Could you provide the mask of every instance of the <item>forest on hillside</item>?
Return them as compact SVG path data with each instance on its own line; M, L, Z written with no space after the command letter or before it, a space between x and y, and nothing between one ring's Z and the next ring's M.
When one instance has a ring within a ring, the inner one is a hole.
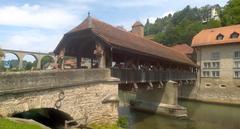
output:
M205 29L214 28L224 26L232 25L236 24L240 24L240 0L229 0L229 2L223 7L218 6L220 5L207 5L203 7L200 8L187 6L183 9L179 11L174 13L173 15L171 14L162 18L157 18L155 22L156 23L150 23L148 19L145 25L145 32L144 32L146 37L163 44L168 46L172 46L178 44L186 43L190 45L193 37L202 30ZM214 11L216 15L214 15Z

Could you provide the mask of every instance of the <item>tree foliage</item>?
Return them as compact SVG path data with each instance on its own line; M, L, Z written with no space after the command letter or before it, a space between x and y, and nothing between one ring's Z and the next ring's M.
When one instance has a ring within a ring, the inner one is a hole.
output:
M41 67L42 69L45 65L49 65L50 63L54 63L54 59L53 58L49 56L46 56L42 58L41 63Z
M224 6L222 13L221 11L221 16L222 24L225 25L240 24L240 14L239 16L240 10L240 0L230 0L225 7Z
M220 27L222 25L221 24L220 20L215 20L210 18L210 14L213 6L207 5L201 8L191 8L190 6L186 6L183 10L176 12L173 15L169 14L168 16L161 18L157 18L154 24L149 23L149 19L147 22L145 26L145 35L151 35L155 34L154 39L157 42L170 46L174 45L178 43L184 43L191 44L192 38L203 29L210 28ZM207 23L202 21L207 20ZM213 7L218 7L218 5L217 5Z
M4 58L4 54L2 50L0 48L0 62L2 58L3 56Z

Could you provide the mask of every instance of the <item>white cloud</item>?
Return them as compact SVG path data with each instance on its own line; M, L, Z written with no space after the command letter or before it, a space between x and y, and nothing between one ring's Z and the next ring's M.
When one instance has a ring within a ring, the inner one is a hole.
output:
M111 0L105 0L104 2L100 1L99 2L101 4L109 6L118 7L136 7L151 6L158 6L164 2L164 1L168 1L166 0L113 0L115 1ZM99 1L95 1L97 2Z
M39 5L33 5L25 4L22 6L8 6L0 7L0 25L4 25L17 26L35 28L40 28L53 29L62 28L74 25L78 20L79 22L79 17L63 9L55 8L46 8L42 7ZM83 8L80 8L79 11L86 9L84 5Z
M11 35L3 41L0 42L1 47L6 49L21 50L29 51L44 52L50 52L54 50L60 40L62 36L62 34L45 34L44 32L40 32L35 30L32 30L28 31L18 32L12 35Z

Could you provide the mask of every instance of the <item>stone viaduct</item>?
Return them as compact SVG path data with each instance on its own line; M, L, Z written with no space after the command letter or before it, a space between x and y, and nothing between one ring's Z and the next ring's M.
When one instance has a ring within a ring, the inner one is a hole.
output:
M79 120L86 115L88 116L88 120L96 122L100 121L103 122L112 122L117 120L118 116L118 111L117 109L118 101L116 97L118 94L118 79L112 78L109 69L81 69L77 70L68 70L38 71L26 72L4 73L0 73L0 116L11 116L12 114L27 111L31 109L36 109L47 108L56 109L70 115L74 120Z
M41 61L43 57L47 56L51 57L54 61L55 63L57 59L56 58L54 55L54 54L49 53L33 52L28 51L14 50L6 49L2 49L2 50L5 54L10 53L16 55L16 58L17 56L19 62L19 66L17 67L22 68L23 68L23 59L26 55L30 55L34 57L36 59L37 63L37 69L41 69Z

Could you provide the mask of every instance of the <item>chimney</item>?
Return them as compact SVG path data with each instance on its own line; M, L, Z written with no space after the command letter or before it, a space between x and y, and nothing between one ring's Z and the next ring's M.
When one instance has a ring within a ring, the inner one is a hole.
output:
M139 21L137 21L133 24L131 32L138 36L143 37L144 37L144 28L143 24Z

